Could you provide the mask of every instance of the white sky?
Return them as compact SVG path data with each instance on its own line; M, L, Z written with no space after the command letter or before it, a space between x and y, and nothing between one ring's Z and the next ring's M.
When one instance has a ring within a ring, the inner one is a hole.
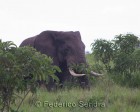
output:
M0 37L3 41L12 40L15 44L19 45L24 39L38 34L43 31L47 30L70 31L80 31L81 33L82 39L86 46L86 50L90 51L90 45L95 39L100 38L109 39L113 39L115 35L117 35L121 33L125 33L129 32L133 33L138 36L140 35L140 0L0 0Z

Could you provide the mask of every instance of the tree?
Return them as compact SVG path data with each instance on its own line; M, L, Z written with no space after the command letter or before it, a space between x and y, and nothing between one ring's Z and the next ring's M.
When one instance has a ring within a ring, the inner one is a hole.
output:
M119 50L119 52L122 52L126 54L131 54L139 44L139 42L138 37L133 34L128 34L124 35L120 34L121 35L117 35L115 38L114 43L115 41L116 50Z
M128 34L124 35L120 34L115 37L114 40L110 41L104 40L96 40L95 43L92 43L92 50L94 55L96 59L96 60L100 61L104 65L108 72L109 73L117 74L116 75L114 79L118 81L120 83L124 85L134 86L136 87L140 86L140 57L140 47L139 49L140 42L137 36L136 36L132 34Z
M132 72L131 69L133 65L134 67L134 62L133 64L134 58L132 56L133 53L136 49L139 42L138 37L136 37L136 36L132 34L128 34L124 35L120 34L121 35L116 36L114 41L115 43L115 56L114 61L115 65L115 69L119 71L117 72L128 72L126 71Z
M91 44L92 46L92 50L96 60L99 61L100 61L104 64L107 71L109 71L111 69L110 66L111 68L110 63L112 60L114 55L114 51L113 50L114 44L110 41L99 39L101 40L96 40L95 42Z
M53 66L52 63L53 63L51 58L36 51L34 48L30 47L20 47L18 48L14 43L10 41L4 42L0 41L0 104L1 106L0 107L2 112L6 111L9 112L10 110L14 112L14 111L11 107L11 105L15 100L19 96L16 94L21 93L26 93L24 97L22 98L21 102L18 107L17 106L16 112L18 111L21 104L29 92L35 93L38 86L37 80L47 80L48 76L50 76L56 79L57 81L57 77L53 74L57 71L60 71L58 67L57 66Z

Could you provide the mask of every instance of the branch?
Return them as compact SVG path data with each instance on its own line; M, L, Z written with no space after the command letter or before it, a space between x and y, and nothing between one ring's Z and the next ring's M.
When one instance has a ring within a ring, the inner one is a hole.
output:
M25 99L27 95L28 95L31 90L29 89L20 103L16 111L18 112L19 109L21 105Z

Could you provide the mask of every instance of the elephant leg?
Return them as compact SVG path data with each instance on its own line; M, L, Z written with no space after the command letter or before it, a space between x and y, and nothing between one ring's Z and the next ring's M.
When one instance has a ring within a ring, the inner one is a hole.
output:
M47 85L47 90L50 91L55 91L57 88L56 82L53 78L49 76L49 81Z
M78 78L80 85L83 89L89 89L90 91L90 84L89 83L88 76L83 76Z
M64 88L63 87L65 80L65 76L63 75L66 75L62 73L58 73L57 76L59 79L59 83L58 87L60 88Z
M62 73L56 73L57 78L58 76L59 82L56 81L56 80L49 76L49 81L47 85L47 90L50 91L54 91L58 89L56 88L62 88L63 86L63 84L65 80L65 78Z

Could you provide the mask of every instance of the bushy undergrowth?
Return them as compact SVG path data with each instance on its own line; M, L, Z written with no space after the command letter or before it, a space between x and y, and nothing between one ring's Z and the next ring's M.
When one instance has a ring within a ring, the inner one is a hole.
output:
M135 88L135 89L124 87L122 87L116 84L108 77L105 77L101 79L97 79L96 83L95 85L91 87L90 91L86 89L77 88L77 87L70 89L65 89L59 90L56 92L46 92L48 91L43 88L38 90L36 95L35 96L31 94L29 94L22 106L21 110L23 110L23 112L80 112L121 112L139 112L140 108L140 90Z
M0 84L0 107L3 107L1 111L7 110L13 112L139 112L140 108L140 48L135 44L137 36L132 35L128 35L124 36L120 34L117 38L116 43L111 43L105 40L100 40L95 44L91 44L97 49L96 45L99 45L98 50L96 49L96 53L86 55L87 61L89 64L90 69L94 69L92 70L103 74L105 75L102 77L93 77L89 75L91 87L90 89L82 89L73 83L67 84L71 87L65 87L54 92L49 92L44 88L36 88L36 85L32 87L37 91L32 91L30 87L30 80L27 86L22 83L21 78L24 80L25 76L30 76L30 72L33 71L34 75L34 83L38 79L45 77L39 74L44 74L43 70L48 73L53 73L57 70L60 70L56 67L51 65L52 63L51 59L43 55L39 54L31 48L17 48L14 44L8 43L2 43L0 40L0 46L2 50L0 52L1 58L1 66L0 70L1 74L1 77L6 77L7 81L10 76L16 76L17 80L12 79L10 83L5 82ZM3 87L6 91L4 89L4 93L8 93L7 90L11 91L7 87L7 83L9 87L13 87L12 85L13 83L15 87L11 89L14 94L13 98L13 94L9 94L10 98L6 103L7 108L1 106L5 101L2 93ZM36 74L34 67L30 67L34 70L27 71L29 66L34 65L38 70L37 64L41 65L40 72ZM41 60L38 60L41 56L46 57L45 59L49 61L48 66L43 57ZM4 78L1 78L0 81L3 82ZM57 79L53 74L52 78ZM23 76L18 78L17 75ZM37 62L34 64L30 63L32 62ZM20 105L21 108L16 109ZM33 60L29 58L32 56ZM3 56L5 61L2 60ZM2 47L6 45L8 47ZM33 50L33 53L29 52L31 51ZM27 55L21 55L25 53ZM17 90L19 86L22 86ZM22 72L17 72L20 70ZM29 57L27 56L29 53ZM10 61L6 61L10 59ZM23 63L22 65L19 63ZM15 67L16 69L12 68ZM10 66L15 65L16 66ZM78 65L78 71L79 67Z
M94 65L96 70L103 70L103 72L106 72L113 78L115 82L124 86L133 87L140 87L140 46L139 48L140 43L139 38L132 34L128 34L124 35L121 34L117 36L112 41L102 40L104 39L97 40L93 43L92 44L92 49L93 53L91 54L93 61L90 60L89 63L92 62L91 65L94 61L93 67Z
M140 89L138 88L132 88L126 87L116 84L116 81L103 69L101 69L96 66L95 65L93 57L91 53L90 55L86 55L87 60L91 66L92 66L94 71L98 72L102 72L105 76L96 78L95 77L91 77L90 82L91 82L91 86L90 90L86 89L82 89L76 86L72 86L71 88L66 88L60 89L54 92L48 92L45 88L41 88L37 90L37 94L35 95L34 95L30 93L26 99L25 100L20 110L23 112L139 112L140 108ZM18 104L18 100L15 105Z
M10 112L10 111L14 112L18 112L19 109L23 101L29 92L35 93L38 86L37 80L47 80L49 76L57 80L56 76L53 74L57 71L60 69L52 64L53 62L51 58L38 52L33 48L29 47L19 47L19 48L12 42L11 41L3 42L0 39L0 111L3 112ZM20 103L18 103L16 110L12 110L14 109L10 106L13 104L14 104L16 99L22 99ZM25 93L24 96L25 97L20 97L19 93Z

